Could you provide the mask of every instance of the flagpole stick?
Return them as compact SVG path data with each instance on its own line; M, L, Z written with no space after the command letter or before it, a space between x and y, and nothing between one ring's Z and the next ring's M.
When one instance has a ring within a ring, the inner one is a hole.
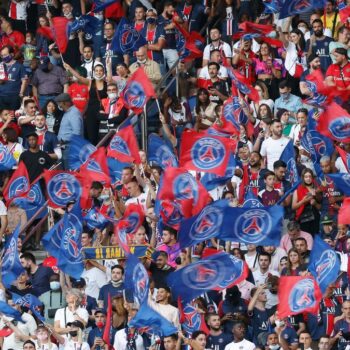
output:
M51 18L51 14L49 10L48 3L47 5L47 0L45 0L45 6L48 14L50 14L50 16L48 16L50 25L51 28L52 25ZM65 62L63 58L62 53L60 51L58 45L57 47L56 37L55 35L55 40L54 40L59 52L59 53L63 64Z
M157 98L155 99L160 115L162 113L159 103L158 99Z

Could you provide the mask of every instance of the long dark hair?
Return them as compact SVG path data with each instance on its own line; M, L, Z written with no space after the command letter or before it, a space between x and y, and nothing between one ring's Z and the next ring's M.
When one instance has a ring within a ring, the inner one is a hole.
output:
M299 45L300 50L305 51L306 44L305 40L304 35L301 30L300 30L296 28L294 29L292 29L290 33L293 33L299 35L300 39L299 40L298 47Z
M204 88L200 88L197 93L196 101L196 105L195 110L198 115L200 112L200 107L203 106L207 107L210 103L209 94L208 90ZM199 95L203 93L205 93L207 97L207 101L204 105L199 99Z

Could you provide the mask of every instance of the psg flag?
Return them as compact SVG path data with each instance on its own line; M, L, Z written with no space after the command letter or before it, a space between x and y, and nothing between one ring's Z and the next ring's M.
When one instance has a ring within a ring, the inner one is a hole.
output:
M317 235L316 235L314 240L313 247L311 251L310 260L309 264L308 269L315 278L322 292L325 293L326 289L330 284L335 282L338 276L340 268L340 262L337 253L326 243Z
M0 144L0 171L4 171L12 169L16 164L16 161L12 155L5 146L1 143Z
M230 155L230 151L231 143L229 139L219 137L210 135L207 135L193 131L185 131L182 136L181 145L180 162L180 166L190 170L194 170L200 172L208 172L223 176L225 175Z
M1 268L2 276L2 281L5 287L9 288L12 282L15 281L24 270L21 263L19 258L18 245L17 241L19 236L20 228L19 224L12 235L7 241L5 246L4 251L3 259Z
M133 74L127 82L125 87L122 92L121 97L123 101L126 108L132 110L135 114L139 114L143 112L144 107L148 101L151 97L156 98L156 94L152 84L142 67L139 67Z
M115 158L121 162L134 162L139 165L141 162L137 140L132 126L127 126L121 130L116 133L110 142L107 149L107 157Z
M29 192L30 188L30 184L28 172L26 167L24 163L21 161L18 166L18 167L12 175L9 181L4 189L4 199L5 197L7 203L17 197L22 196Z
M55 170L50 171L45 169L43 177L44 177L46 184L48 200L51 207L56 208L60 208L66 206L69 202L76 201L82 196L83 189L81 183L78 178L76 173L72 172Z
M287 180L293 185L299 181L299 176L296 162L295 158L295 152L294 147L292 139L286 146L283 151L279 159L285 162L287 166L287 170L286 179Z
M322 293L314 277L306 276L281 276L279 282L278 301L279 299L278 310L278 317L281 319L293 315L300 314L306 312L313 313L317 313L320 302L322 298Z
M150 134L148 140L148 160L156 162L162 169L166 169L168 167L177 167L178 163L177 159L173 151L164 139L163 139L156 134Z
M350 142L350 114L337 104L333 102L330 104L320 116L317 126L317 131L318 131L325 136L339 142Z
M172 291L174 298L178 299L180 297L184 302L188 302L209 290L222 290L239 283L247 277L248 269L246 264L244 261L226 253L221 252L200 260L176 271L171 273L167 278L168 284Z
M325 5L326 1L324 0L286 0L281 7L279 15L279 19L283 19L294 15L303 13L313 11L316 9L323 9Z

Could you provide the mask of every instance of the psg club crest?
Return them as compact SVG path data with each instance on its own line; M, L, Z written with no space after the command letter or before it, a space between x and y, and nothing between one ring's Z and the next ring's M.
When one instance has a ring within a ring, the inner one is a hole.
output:
M314 294L314 282L311 278L309 279L303 279L296 283L290 293L289 298L289 304L291 311L297 313L302 311L307 308L313 308L316 304L316 300Z
M66 205L70 201L75 200L81 196L81 187L79 182L74 175L65 173L60 173L55 175L48 181L47 186L48 194L52 202L56 205L61 207Z
M35 204L43 203L44 199L42 192L40 189L39 184L35 184L37 185L32 186L29 192L27 197L29 202L30 203L34 205Z
M333 137L340 140L344 140L350 137L350 118L346 116L342 116L344 117L340 117L336 118L329 123L329 130Z
M182 275L183 283L193 289L208 289L208 290L216 288L221 281L222 277L218 272L224 268L224 264L219 260L212 260L210 261L199 261L187 266Z
M155 155L163 167L164 168L173 166L176 167L177 165L177 161L174 155L169 149L167 146L163 145L158 148L157 149Z
M146 99L147 97L144 90L142 85L136 81L133 81L125 88L124 93L124 99L127 105L131 108L143 108L144 104L146 103Z
M174 179L173 186L173 192L176 198L179 200L193 199L195 203L194 202L195 205L198 201L199 197L198 190L198 186L196 182L196 181L191 174L187 173L184 173L179 175Z
M226 152L225 148L221 141L210 137L205 137L194 143L191 152L191 157L195 166L200 169L204 171L218 167L222 164L225 158Z
M29 189L29 184L28 180L25 176L21 176L13 180L9 187L8 194L8 198L14 198L28 191Z
M196 240L200 238L203 241L212 237L218 232L223 221L223 213L218 208L207 206L202 211L192 225L191 230L190 228L189 234L190 238Z
M337 261L337 257L335 252L329 249L329 250L324 251L316 263L316 267L317 279L318 284L322 284L322 283L328 276L332 271L335 266Z
M271 231L272 225L272 219L270 215L266 211L258 209L250 209L245 212L239 216L236 220L234 228L236 235L244 242L250 244L255 244L261 241Z
M142 263L137 263L137 264L134 269L133 274L132 280L137 282L135 282L135 284L136 292L134 296L134 299L136 299L137 303L141 304L146 297L148 292L149 284L149 278L146 270Z
M123 138L118 135L115 135L111 141L110 144L110 149L128 156L131 156L131 153L127 144Z

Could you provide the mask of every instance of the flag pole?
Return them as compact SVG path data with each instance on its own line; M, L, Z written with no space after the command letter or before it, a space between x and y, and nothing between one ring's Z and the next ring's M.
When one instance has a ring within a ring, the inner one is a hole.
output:
M58 45L57 47L56 38L56 34L55 36L55 40L54 40L59 52L62 62L62 63L66 63L65 62L62 55L61 50L60 52ZM45 5L47 12L47 13L51 15L47 2L47 0L45 0ZM50 26L51 28L52 26L51 17L51 16L47 18L49 18Z

